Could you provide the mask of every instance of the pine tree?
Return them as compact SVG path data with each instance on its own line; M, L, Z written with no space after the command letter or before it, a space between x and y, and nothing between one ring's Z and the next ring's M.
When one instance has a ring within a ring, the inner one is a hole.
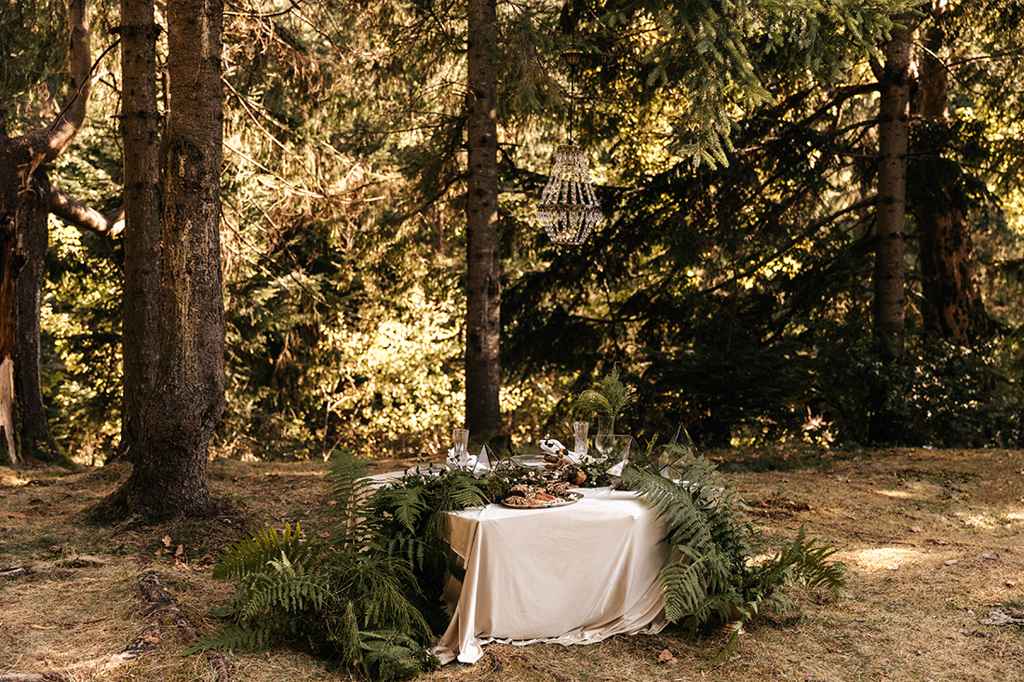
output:
M223 8L220 3L201 0L181 0L168 6L168 69L170 104L162 145L163 206L159 228L159 260L153 278L146 277L128 295L144 297L144 301L128 300L128 306L152 307L156 333L148 338L145 350L154 352L155 373L152 385L136 385L125 395L135 403L127 413L140 417L131 437L133 471L129 479L106 503L100 514L111 515L137 513L152 517L206 514L210 505L207 478L208 445L224 408L224 319L221 284L219 228L220 210L220 170L222 150L221 35ZM148 236L156 237L153 223L140 224ZM147 258L149 249L131 250L131 257ZM145 95L137 105L147 112L151 103ZM142 374L130 374L128 380L144 382Z
M497 103L496 90L498 51L496 5L495 0L469 0L467 109L468 171L469 176L466 200L467 293L465 359L466 405L466 427L474 437L487 439L501 432L501 418L499 398L501 379L500 350L500 314L501 284L498 233Z
M48 216L51 211L82 228L105 232L111 229L109 218L87 208L55 187L49 178L49 167L68 147L84 123L91 86L90 34L85 0L73 0L69 4L70 66L71 73L69 95L57 117L50 125L13 138L7 136L4 121L0 113L0 427L8 459L15 464L25 457L59 461L63 456L51 439L40 384L40 306L48 239Z

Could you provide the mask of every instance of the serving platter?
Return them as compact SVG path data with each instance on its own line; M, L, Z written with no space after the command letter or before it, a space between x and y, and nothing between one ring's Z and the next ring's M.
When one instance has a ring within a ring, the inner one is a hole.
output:
M570 492L560 499L550 502L527 506L522 506L507 504L502 500L499 504L509 509L526 510L544 509L568 506L576 503L583 498L583 494Z
M511 458L514 463L520 466L533 469L544 469L546 463L547 463L542 454L523 454L515 455Z

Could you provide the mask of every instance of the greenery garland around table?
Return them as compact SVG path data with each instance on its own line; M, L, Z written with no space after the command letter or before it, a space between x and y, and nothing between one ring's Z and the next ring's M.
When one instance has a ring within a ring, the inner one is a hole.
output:
M503 498L511 487L537 474L507 461L479 479L464 470L414 473L378 489L367 478L367 464L349 453L340 453L330 467L332 521L328 540L305 534L299 524L265 529L229 548L215 568L214 576L235 583L234 598L214 612L225 622L220 631L193 647L193 652L211 649L258 650L281 644L301 648L344 668L378 680L402 680L437 665L428 648L449 623L440 596L448 573L461 573L445 540L445 513L480 506ZM668 445L680 483L661 476L651 458L652 446L624 469L620 487L636 492L662 519L673 558L661 572L667 620L697 635L725 626L738 633L741 627L768 613L788 613L793 607L782 589L792 581L835 592L844 585L844 566L830 558L835 549L800 535L766 559L754 560L760 540L753 528L738 517L739 502L711 462L687 449ZM590 486L605 483L600 475L612 462L598 461L591 465Z

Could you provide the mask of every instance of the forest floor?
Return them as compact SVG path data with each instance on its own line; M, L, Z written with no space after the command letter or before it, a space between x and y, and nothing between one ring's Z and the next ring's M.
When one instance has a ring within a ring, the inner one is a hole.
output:
M848 587L836 600L796 593L802 614L795 622L766 624L750 629L728 650L722 637L696 641L681 635L618 637L590 647L492 645L477 666L447 666L421 680L567 681L578 680L1024 680L1024 626L1012 620L1024 617L1024 451L903 449L800 454L735 452L713 453L748 506L749 520L775 541L793 537L801 528L838 546L848 569ZM71 679L138 680L208 680L219 679L280 681L340 679L320 662L290 651L208 658L182 655L188 639L216 628L208 609L229 596L229 587L211 578L211 567L219 551L250 527L299 519L309 534L320 529L327 487L322 463L252 464L224 460L211 465L213 491L241 512L202 522L178 522L157 526L95 527L83 520L84 512L111 491L126 471L118 466L72 473L56 469L0 470L0 673L55 671L115 654L134 641L142 655L108 673L102 665L80 665ZM171 623L154 624L154 607L140 599L139 578L151 570L178 605ZM380 470L397 469L398 462L383 462Z

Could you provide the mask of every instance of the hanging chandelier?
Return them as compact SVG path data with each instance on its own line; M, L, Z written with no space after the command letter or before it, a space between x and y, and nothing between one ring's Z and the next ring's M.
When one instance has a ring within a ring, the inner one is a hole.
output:
M538 217L549 237L555 244L567 246L579 246L584 243L592 231L604 218L589 175L589 164L585 153L580 147L572 144L566 144L558 147L555 153L551 174L543 190L538 208Z
M560 145L555 153L549 178L543 190L538 208L538 218L553 243L563 246L581 246L604 217L590 178L589 162L585 151L573 142L573 133L575 114L575 75L581 56L580 52L568 52L563 55L570 68L570 109L568 131L568 143Z

